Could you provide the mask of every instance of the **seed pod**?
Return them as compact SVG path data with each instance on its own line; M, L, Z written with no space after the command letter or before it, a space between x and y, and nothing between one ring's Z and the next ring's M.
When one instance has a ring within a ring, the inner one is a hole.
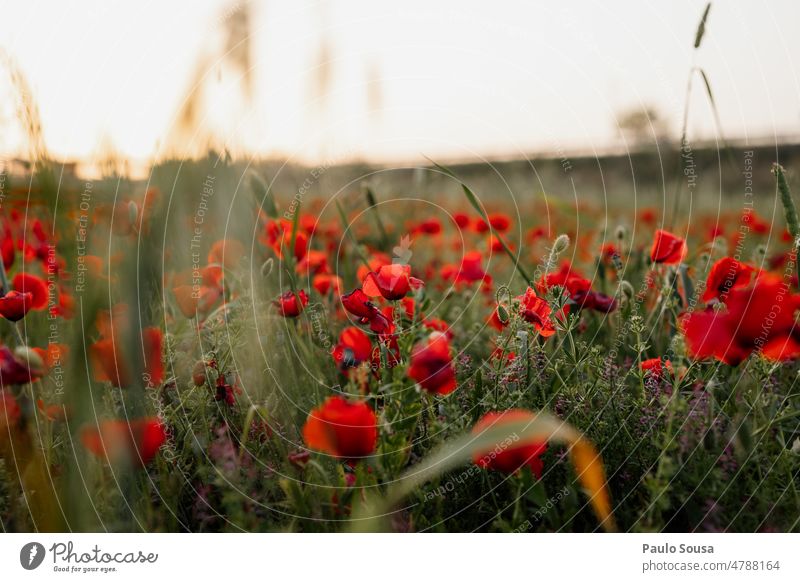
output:
M504 305L498 305L497 309L497 313L499 321L504 325L508 323L509 319L509 315L508 311Z
M631 283L626 280L622 280L620 283L620 290L623 297L629 300L633 298L635 293L634 287Z
M273 268L274 262L272 258L268 258L262 265L260 271L261 276L265 278L271 274Z
M570 244L570 240L569 235L563 234L558 236L554 242L552 250L553 254L559 254L567 250Z

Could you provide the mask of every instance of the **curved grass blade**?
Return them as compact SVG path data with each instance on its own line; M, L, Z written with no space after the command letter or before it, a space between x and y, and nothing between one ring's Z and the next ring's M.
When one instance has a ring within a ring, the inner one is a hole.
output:
M474 456L493 449L513 437L515 441L546 441L568 445L570 457L577 476L589 497L590 503L602 527L607 531L616 531L611 508L611 502L606 483L602 460L592 443L574 428L546 413L540 413L531 421L511 422L489 428L478 435L465 434L445 444L418 464L412 467L397 481L392 484L383 498L372 497L365 500L354 515L351 525L353 531L377 531L385 529L382 522L393 513L404 498L430 480L470 461Z

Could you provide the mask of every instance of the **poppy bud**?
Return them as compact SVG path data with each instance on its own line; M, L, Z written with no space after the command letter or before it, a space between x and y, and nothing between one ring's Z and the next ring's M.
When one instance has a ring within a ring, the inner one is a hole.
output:
M504 325L508 323L509 319L509 314L506 308L502 305L498 305L497 310L497 315L500 322Z
M204 385L206 382L206 370L205 372L206 364L202 359L196 362L193 368L192 377L194 385L199 387Z
M564 234L558 236L554 242L552 250L556 254L560 254L565 251L566 251L570 243L570 239L568 235Z

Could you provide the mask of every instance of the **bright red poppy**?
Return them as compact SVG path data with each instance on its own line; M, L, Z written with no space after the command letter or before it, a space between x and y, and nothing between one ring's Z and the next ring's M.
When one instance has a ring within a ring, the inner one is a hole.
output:
M510 442L502 441L495 446L488 450L476 452L473 458L473 462L480 467L501 472L507 474L512 474L527 466L537 478L541 478L543 467L541 456L547 449L547 443L542 441ZM523 409L511 409L501 412L490 412L484 415L472 429L472 434L479 435L493 427L497 427L510 423L532 422L536 417L533 413Z
M362 289L365 294L370 297L378 297L382 296L386 299L391 300L397 300L403 298L407 293L413 289L417 289L423 285L422 281L411 276L411 269L409 265L393 264L381 266L377 271L371 272L367 274L362 283Z
M707 278L706 287L702 296L703 301L707 302L716 299L724 302L731 289L735 287L743 287L748 285L752 277L755 272L755 268L730 257L724 257L714 263Z
M377 419L373 411L366 402L350 402L339 396L333 396L326 399L322 405L311 411L303 428L303 438L309 448L326 453L341 459L355 460L372 454L376 448L378 436Z
M135 467L143 467L152 461L167 439L165 428L159 419L154 416L130 421L118 420L104 420L93 426L85 426L80 433L81 442L87 450L100 459L104 459L112 464L128 462Z
M734 287L727 294L725 310L719 311L712 309L688 314L682 318L681 324L689 353L692 357L699 359L715 358L730 365L737 365L755 351L761 350L763 357L774 360L787 360L800 356L800 344L794 339L798 332L795 328L795 312L800 304L800 296L790 293L787 286L780 277L773 275L761 275L748 287Z
M13 289L21 293L30 293L32 296L30 309L41 310L47 307L49 297L48 288L46 282L37 276L25 273L19 273L13 278L12 285Z
M304 290L299 290L296 294L290 290L280 295L278 299L273 302L280 314L285 317L290 318L298 317L308 303L308 296Z
M640 364L640 368L645 374L649 374L658 379L661 379L664 375L664 371L672 372L672 366L670 360L663 360L660 358L653 358L642 361Z
M650 255L652 263L659 263L669 265L676 265L682 262L688 253L688 249L685 240L667 231L659 229L655 233Z
M321 295L328 295L332 290L334 295L340 295L343 284L342 279L336 275L328 274L318 274L313 277L312 284L313 288Z
M520 302L519 310L521 315L524 320L533 325L536 330L541 336L546 338L552 336L556 331L551 317L552 313L552 309L547 301L537 296L533 289L529 287L525 294L517 297Z
M343 370L357 366L371 359L373 348L372 344L368 335L360 329L355 327L347 327L340 333L337 345L333 348L332 353L334 360L339 368Z
M416 344L412 349L408 374L422 389L434 394L445 395L450 393L457 387L454 367L452 359L449 341L445 333L433 332L428 338Z
M25 316L32 306L32 293L21 293L12 289L4 296L0 298L0 316L10 321L15 322L20 320Z

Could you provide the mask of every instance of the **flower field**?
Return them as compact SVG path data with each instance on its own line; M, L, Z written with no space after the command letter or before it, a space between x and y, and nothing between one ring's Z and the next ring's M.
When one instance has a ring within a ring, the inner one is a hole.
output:
M800 392L797 385L800 336L795 317L800 306L796 250L800 229L786 171L774 166L775 190L758 209L748 204L689 212L621 204L600 208L590 203L546 196L505 198L477 192L447 167L432 165L424 171L461 189L459 196L421 198L356 183L323 197L277 190L261 173L218 159L154 167L147 183L114 178L56 185L55 175L43 171L31 182L3 174L0 399L0 522L4 531L392 531L396 532L797 531L800 520Z

